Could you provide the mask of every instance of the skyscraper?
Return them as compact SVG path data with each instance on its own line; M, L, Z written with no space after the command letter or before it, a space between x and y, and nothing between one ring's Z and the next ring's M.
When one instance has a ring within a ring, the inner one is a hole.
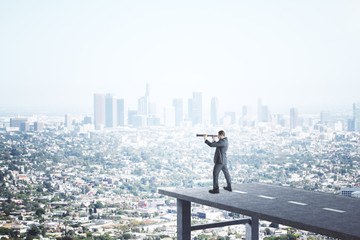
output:
M193 100L192 99L188 99L188 120L192 121L193 110L193 106L192 108L193 104Z
M137 113L138 115L142 115L147 116L148 114L148 97L146 96L144 96L138 99L138 109Z
M34 131L43 131L44 127L44 123L40 122L34 122Z
M137 111L135 110L128 110L128 125L134 125L136 114L137 116Z
M116 127L117 123L117 106L116 108L117 101L113 94L106 94L105 105L105 125L106 127L111 128Z
M298 125L298 109L296 108L291 108L290 111L290 129L295 129Z
M242 108L242 117L244 118L248 116L248 107L244 105Z
M260 98L258 101L258 122L269 122L270 118L269 111L269 109L267 105L262 105L262 101Z
M353 118L354 130L356 131L360 131L360 103L354 103L353 106Z
M218 101L219 100L215 97L214 96L211 100L211 101L210 122L213 126L217 126L219 122L218 121L218 104L219 106Z
M262 114L263 107L262 104L262 99L258 99L257 114L258 122L262 122L263 119Z
M175 126L180 126L183 121L183 99L174 99L173 101L173 105L175 113L174 112L175 116Z
M26 118L10 118L10 127L16 127L20 128L21 124L28 121L28 119Z
M105 94L94 94L94 121L95 127L96 129L100 129L105 126Z
M202 124L202 93L200 92L195 92L193 93L192 104L192 123L193 125Z
M146 97L150 97L150 84L148 83L146 83L146 88L145 95Z
M67 129L71 129L72 125L72 123L71 118L69 114L65 114L65 121L64 125Z
M125 112L124 103L124 99L117 99L117 126L124 126L125 124Z

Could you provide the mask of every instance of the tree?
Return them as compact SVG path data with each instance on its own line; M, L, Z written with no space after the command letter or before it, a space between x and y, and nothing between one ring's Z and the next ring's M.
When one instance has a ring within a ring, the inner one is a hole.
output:
M94 206L96 208L100 209L104 207L103 203L99 201L98 200Z
M37 208L35 212L35 213L38 217L42 217L40 216L45 213L45 210L42 208Z
M270 225L270 227L275 228L279 229L277 228L279 228L279 224L272 222Z
M33 239L38 236L41 232L39 228L37 226L33 225L29 228L31 229L28 229L26 235L27 235L26 239Z

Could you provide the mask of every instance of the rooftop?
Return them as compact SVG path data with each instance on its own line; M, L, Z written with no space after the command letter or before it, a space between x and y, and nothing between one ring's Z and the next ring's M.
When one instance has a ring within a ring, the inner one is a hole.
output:
M233 212L289 226L332 237L343 239L360 239L360 200L326 193L307 191L302 189L298 189L258 183L233 185L233 192L229 192L224 190L220 190L220 194L211 194L208 192L209 188L176 189L172 188L163 189L159 189L159 193L179 199Z

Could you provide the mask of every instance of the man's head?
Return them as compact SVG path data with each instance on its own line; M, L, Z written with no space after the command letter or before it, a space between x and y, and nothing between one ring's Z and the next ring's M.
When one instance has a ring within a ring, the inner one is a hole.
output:
M221 139L225 137L225 132L222 130L221 129L218 133L218 138Z

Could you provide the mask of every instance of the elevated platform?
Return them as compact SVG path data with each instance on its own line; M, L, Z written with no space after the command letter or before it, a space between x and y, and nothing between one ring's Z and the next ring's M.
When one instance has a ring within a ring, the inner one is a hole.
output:
M360 240L360 199L357 199L324 193L308 191L300 189L255 183L247 184L233 185L233 192L229 192L221 189L219 194L211 194L208 192L209 188L177 189L159 189L159 193L178 199L178 239L190 239L190 231L202 228L190 226L190 207L192 202L228 211L245 215L251 217L249 221L253 228L249 238L254 239L258 239L258 226L255 226L259 219L265 220L301 229L331 237L349 240L355 239Z

